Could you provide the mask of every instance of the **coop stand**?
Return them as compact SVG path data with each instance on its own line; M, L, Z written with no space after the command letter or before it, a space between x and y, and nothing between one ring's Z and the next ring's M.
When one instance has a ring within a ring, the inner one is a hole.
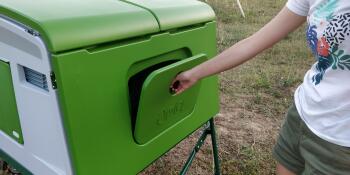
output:
M196 154L201 148L208 135L211 135L212 147L213 151L214 165L215 175L220 175L220 164L218 154L218 148L216 140L216 137L215 126L213 118L207 122L207 123L203 132L192 151L180 173L180 175L186 175L194 159Z

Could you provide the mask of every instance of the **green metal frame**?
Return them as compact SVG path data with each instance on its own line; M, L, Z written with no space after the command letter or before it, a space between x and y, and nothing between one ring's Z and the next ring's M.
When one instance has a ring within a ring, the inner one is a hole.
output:
M181 172L180 171L180 175L186 175L194 159L196 154L201 148L208 135L211 135L212 147L213 151L214 167L215 172L213 173L216 175L220 175L220 165L218 153L218 147L216 139L216 134L214 120L212 117L207 123L203 132L201 136L197 142L195 146L192 150Z

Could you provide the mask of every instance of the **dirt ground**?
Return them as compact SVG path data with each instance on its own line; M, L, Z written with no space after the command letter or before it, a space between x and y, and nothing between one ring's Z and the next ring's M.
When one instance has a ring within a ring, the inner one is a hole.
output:
M271 147L275 142L276 135L281 125L281 120L275 120L244 109L234 103L230 103L231 98L221 95L221 111L215 119L219 148L219 153L221 164L221 168L222 174L259 174L261 166L259 161L268 161L270 165L266 164L271 171L265 174L274 174L273 168L275 164L269 155ZM178 174L186 160L189 153L195 144L202 130L201 128L188 138L179 144L169 152L140 174L143 175L155 175ZM204 175L211 175L213 171L212 155L210 138L207 138L206 143L198 154L190 170L189 174Z

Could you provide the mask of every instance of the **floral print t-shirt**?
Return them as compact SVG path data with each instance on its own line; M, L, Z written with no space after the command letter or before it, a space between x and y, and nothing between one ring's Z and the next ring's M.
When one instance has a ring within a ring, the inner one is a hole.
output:
M295 103L301 117L306 124L316 135L325 140L341 146L350 147L350 0L289 0L287 3L287 8L298 15L307 16L307 23L306 36L308 44L315 58L316 62L306 74L303 82L298 88L295 93Z

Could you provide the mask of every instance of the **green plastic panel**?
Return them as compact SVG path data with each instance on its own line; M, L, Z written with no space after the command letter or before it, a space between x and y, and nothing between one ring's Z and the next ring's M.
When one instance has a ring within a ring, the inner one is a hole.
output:
M142 146L135 141L131 110L128 81L130 77L135 73L144 68L142 65L149 66L172 59L187 58L204 53L210 59L216 55L216 22L211 22L201 26L176 32L157 34L147 38L137 40L125 41L121 43L113 43L90 49L83 49L52 55L53 66L57 81L60 103L66 136L74 169L76 175L95 175L97 171L100 174L112 174L131 175L136 174L146 167L218 113L219 109L218 92L218 81L216 76L203 79L198 94L195 107L190 116L184 118ZM160 57L158 55L170 55ZM179 53L177 54L166 54L168 53Z
M162 31L186 26L201 23L215 20L215 14L210 6L202 2L195 0L125 0L134 4L149 10L155 15L159 23L160 27Z
M136 141L140 144L144 144L157 136L182 119L190 115L193 111L197 101L198 92L200 87L200 82L180 95L174 95L170 92L169 88L172 81L177 74L181 72L189 69L205 61L207 56L203 55L198 55L175 63L152 72L145 81L143 85L139 104L135 128L134 135Z
M19 143L23 144L23 139L18 112L14 92L9 64L8 64L4 62L0 61L0 116L0 130L2 131L11 137Z
M144 9L128 3L116 0L28 0L24 1L20 0L1 0L0 7L0 14L5 16L31 27L40 32L48 48L52 52L59 52L98 44L153 33L159 32L159 26L157 21L150 12Z

